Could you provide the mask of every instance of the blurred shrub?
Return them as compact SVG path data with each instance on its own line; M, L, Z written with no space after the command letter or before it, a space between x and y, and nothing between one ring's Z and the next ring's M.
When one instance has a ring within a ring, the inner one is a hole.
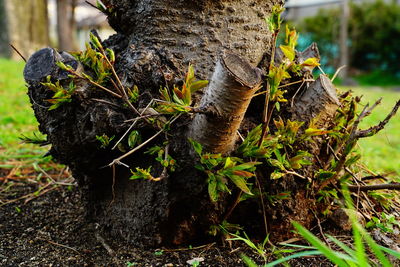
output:
M364 1L350 4L349 33L350 61L351 66L360 70L369 71L376 70L387 71L400 76L400 46L399 42L400 38L400 6L393 1L389 2L379 1ZM337 9L323 10L316 16L307 18L299 25L300 31L313 41L317 42L320 49L321 53L327 60L328 65L338 67L339 49L339 39L340 17L341 12L338 8Z

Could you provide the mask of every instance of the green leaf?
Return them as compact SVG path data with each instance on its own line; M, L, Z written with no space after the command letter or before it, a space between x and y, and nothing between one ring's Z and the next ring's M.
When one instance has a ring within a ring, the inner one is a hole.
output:
M134 130L130 133L130 134L128 138L128 145L130 148L134 148L137 144L141 143L141 136L139 132L140 131Z
M115 61L115 54L113 50L108 48L107 47L106 51L108 55L109 59L109 61L113 64Z
M235 175L229 175L230 180L240 189L245 193L251 195L253 195L250 189L247 187L245 179L243 177Z
M102 46L98 38L92 33L89 34L90 38L90 39L92 43L95 47L99 49L103 47Z
M192 145L196 153L200 156L202 155L202 145L199 143L190 138L188 139L189 141Z
M285 56L292 62L294 60L295 56L295 52L294 48L291 47L287 45L280 45L280 48Z
M209 82L208 80L200 80L196 81L192 83L191 84L190 88L190 92L193 93L207 86Z
M259 266L250 259L250 258L245 255L241 255L241 257L244 263L249 267L257 267Z
M209 174L208 185L208 191L210 198L213 202L216 202L218 200L217 183L216 178L213 174Z
M278 179L284 176L285 174L280 172L276 170L272 173L271 174L270 178L274 180L277 179Z
M280 169L281 170L286 170L286 169L283 164L279 161L275 159L269 159L268 161L271 165Z
M293 254L280 259L276 260L265 265L263 266L266 267L272 267L277 265L288 261L295 258L305 257L309 256L320 255L322 254L322 252L317 250L312 250L308 251L305 251ZM346 266L348 265L344 265L342 266Z

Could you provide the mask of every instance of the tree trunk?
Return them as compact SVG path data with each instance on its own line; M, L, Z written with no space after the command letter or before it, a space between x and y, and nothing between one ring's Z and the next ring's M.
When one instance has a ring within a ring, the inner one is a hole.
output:
M47 6L47 0L36 0L24 1L23 5L21 1L15 0L5 1L7 13L9 40L20 52L27 59L33 52L42 47L49 45L48 21ZM12 58L16 59L20 59L20 56L13 52Z
M63 51L74 51L77 47L75 42L76 28L75 18L74 16L75 12L76 0L57 0L57 28L58 44L58 48Z
M0 57L9 57L11 54L9 43L9 36L7 18L6 8L5 5L4 0L0 0Z
M261 81L261 71L255 67L269 65L273 39L262 19L270 14L273 4L282 4L281 1L258 1L250 0L214 1L162 0L152 1L104 0L110 24L118 33L104 41L104 45L116 52L116 71L125 87L131 88L136 84L142 92L134 107L141 112L153 98L159 98L159 86L178 84L189 63L194 65L199 78L211 80L204 93L196 96L194 105L201 111L192 118L189 114L179 117L165 136L157 135L151 142L161 146L167 140L169 153L179 164L176 170L157 182L146 180L129 180L130 170L124 166L147 168L153 166L152 174L163 177L163 167L150 155L139 151L110 168L108 164L121 155L120 151L101 148L96 137L104 134L117 140L127 131L137 114L123 104L123 100L94 89L86 82L79 83L70 103L64 104L54 110L48 110L49 103L44 100L51 98L53 93L41 84L48 75L66 86L70 81L67 73L56 66L56 61L62 61L78 70L82 68L70 55L48 48L40 50L30 58L24 71L25 80L30 84L29 92L40 128L52 145L50 153L56 159L69 165L83 190L89 218L98 222L113 235L121 237L140 246L152 246L187 243L205 239L211 225L218 225L230 214L236 191L230 196L222 196L219 202L211 202L208 194L205 173L192 168L198 161L186 137L202 142L205 151L229 155L237 144L237 130L244 132L261 122L263 96L252 98ZM265 192L291 191L293 198L282 202L277 206L265 205L265 211L270 222L270 230L278 239L289 236L290 219L295 219L307 225L311 223L313 216L309 209L313 203L308 199L304 181L289 175L284 180L270 181L269 172L267 168L258 178L264 180L258 182ZM279 115L288 118L294 117L307 122L316 116L322 117L321 124L328 122L332 111L337 104L337 99L329 79L322 77L294 99L300 101L293 106L283 104ZM263 213L256 200L238 208L230 218L236 222L256 228L262 226ZM145 122L135 124L134 129L140 130L144 141L152 136L158 131ZM297 55L298 61L304 61L308 54L317 55L316 47L312 46L309 50ZM288 99L295 95L298 86L288 86ZM302 105L311 107L304 110Z

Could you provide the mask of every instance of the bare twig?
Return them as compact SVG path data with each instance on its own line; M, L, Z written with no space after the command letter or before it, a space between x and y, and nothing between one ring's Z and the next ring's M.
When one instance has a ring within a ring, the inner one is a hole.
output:
M117 108L121 108L121 106L113 103L106 100L100 99L92 98L89 100L94 101L106 104L113 106Z
M346 68L348 66L344 65L340 67L336 70L336 71L333 77L331 78L331 82L333 82L342 69Z
M65 248L69 249L77 253L78 254L82 254L79 251L74 248L72 248L72 247L57 243L47 239L39 238L38 239L49 243L50 243L50 244Z
M255 177L256 183L260 192L260 201L261 201L263 217L264 225L266 236L268 235L268 226L266 214L266 210L264 200L263 192L258 178L257 175ZM268 241L270 242L269 239Z
M368 104L364 107L362 111L354 123L351 129L349 137L346 142L344 146L345 148L353 144L356 140L356 134L358 126L362 119L367 116L368 112L369 112L373 109L372 108L376 106L379 100L375 103L375 105L374 106L369 109L368 110L369 105ZM343 152L338 162L334 171L334 175L320 184L317 191L321 190L336 180L346 161L347 155L347 154Z
M303 81L299 87L296 91L291 100L291 107L293 107L295 98L300 91L303 86L305 83L304 79Z
M9 44L12 49L25 61L23 62L27 62L26 58L22 55L14 45L10 44Z
M386 184L368 185L350 185L349 184L348 189L353 192L362 191L382 190L384 189L393 190L400 190L400 183L389 183L391 184Z
M164 129L161 129L155 134L144 142L138 146L128 152L117 158L112 161L108 166L112 166L112 165L116 164L125 165L119 161L127 157L140 149L146 145L154 139L163 132L164 132ZM182 114L179 114L179 115L172 119L169 123L171 124L179 118ZM126 163L125 166L127 166Z
M116 266L120 266L120 263L117 257L115 252L106 242L104 238L100 236L100 235L96 230L95 235L96 239L103 247L108 253L112 258ZM97 227L98 229L98 226Z
M317 224L319 229L319 231L325 242L328 246L330 249L331 247L323 231L321 224L321 222L317 215L315 211L311 209L312 213L313 213L316 220L317 220Z
M400 106L400 100L398 100L392 110L386 117L386 118L377 125L369 128L369 129L357 131L357 138L361 138L370 136L375 134L382 130L390 120L397 112Z
M112 148L113 151L118 145L132 129L137 123L138 121L138 119L136 120L134 120L130 127L127 130L123 135L116 143ZM139 117L136 118L141 118L143 117L143 115L151 105L153 102L153 100L152 99L149 103L141 113L139 113Z

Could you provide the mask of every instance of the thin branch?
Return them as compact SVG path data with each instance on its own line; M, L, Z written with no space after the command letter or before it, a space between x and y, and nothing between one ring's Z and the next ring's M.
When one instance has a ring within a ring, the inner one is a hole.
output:
M22 55L14 45L10 44L9 44L12 49L25 61L23 62L27 62L26 58Z
M296 91L291 100L291 107L295 106L294 105L294 102L295 98L300 91L303 86L305 83L304 79L303 81L299 87Z
M95 82L88 78L84 77L75 71L76 70L71 69L67 69L67 71L81 79L88 81L91 84L111 94L116 97L121 98L122 98L122 96L116 93L101 85L96 82Z
M331 82L333 82L342 69L346 68L348 66L344 65L340 67L336 70L336 71L333 77L331 78Z
M89 100L99 102L105 104L106 104L119 108L121 108L121 106L114 103L110 102L106 100L100 99L92 98Z
M360 191L364 191L381 190L385 189L392 190L400 190L400 183L393 183L389 184L385 184L369 185L349 185L348 187L349 191L354 192Z
M139 115L140 115L140 113L133 105L129 100L129 98L126 92L125 88L122 83L118 75L117 74L113 65L109 60L107 56L103 47L101 45L99 48L101 53L104 57L107 63L110 67L113 74L117 82L117 84L120 88L123 94L123 98L124 100L133 111Z
M37 238L40 240L50 243L50 244L65 248L69 249L77 253L78 254L82 255L79 251L74 248L61 244L54 242L53 241L41 238Z
M392 110L386 117L386 118L377 125L365 130L361 130L357 132L357 138L362 138L370 136L375 134L382 130L390 120L397 112L400 106L400 100L398 100Z
M318 187L318 191L322 190L324 188L336 180L338 176L346 161L347 155L348 154L343 153L342 154L338 162L334 171L334 175L330 178L322 182ZM355 139L356 132L359 124L361 121L371 109L368 109L369 105L367 104L363 109L362 111L354 123L351 129L349 137L346 142L344 146L345 148L354 143Z
M123 135L112 148L113 151L118 145L120 143L136 124L138 121L138 119L136 120L134 120L130 127L128 129ZM137 118L141 118L143 117L143 115L151 105L153 102L153 100L152 99L149 103L141 113L138 114L141 116Z
M119 164L123 165L122 161L121 163L120 161L125 158L137 151L146 145L154 139L163 132L164 132L164 129L161 129L155 134L144 142L138 146L128 152L117 158L112 161L108 166L111 166L115 164ZM169 123L170 124L171 124L179 118L182 114L179 114L179 115L172 119ZM126 164L123 166L127 166Z

